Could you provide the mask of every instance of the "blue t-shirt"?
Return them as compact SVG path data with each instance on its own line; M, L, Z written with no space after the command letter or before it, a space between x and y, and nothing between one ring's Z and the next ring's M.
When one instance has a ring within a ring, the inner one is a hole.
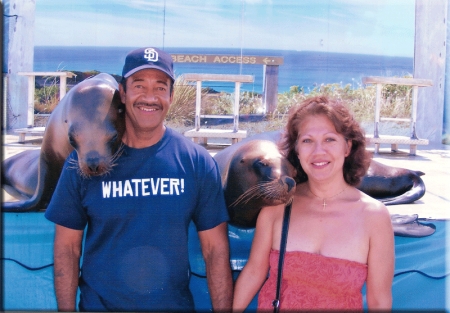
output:
M188 228L190 221L194 221L198 231L210 229L228 220L219 171L216 163L206 150L167 127L164 137L156 144L148 148L136 149L125 146L112 171L100 177L82 178L73 167L73 160L77 160L77 153L72 153L67 160L56 189L45 214L50 221L69 228L80 230L87 228L79 285L80 289L80 310L93 311L148 311L193 310L193 300L189 289Z

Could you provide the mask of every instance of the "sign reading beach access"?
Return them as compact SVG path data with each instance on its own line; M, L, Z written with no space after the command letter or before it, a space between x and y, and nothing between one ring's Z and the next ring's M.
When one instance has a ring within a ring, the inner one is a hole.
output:
M263 88L262 92L263 96L263 102L266 108L266 112L270 113L274 112L277 106L278 86L278 78L279 66L284 64L284 57L266 56L229 55L215 54L171 54L174 63L188 63L221 64L230 64L228 65L236 64L263 65L264 76L263 79Z
M194 54L171 54L174 63L205 63L228 64L251 64L274 65L283 65L283 57L265 56L252 56L230 55Z

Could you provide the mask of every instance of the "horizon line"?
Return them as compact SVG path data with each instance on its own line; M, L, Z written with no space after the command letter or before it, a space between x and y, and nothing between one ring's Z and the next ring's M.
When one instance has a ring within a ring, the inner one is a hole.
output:
M342 54L374 56L390 57L403 58L410 58L414 59L414 56L395 55L379 54L348 52L325 51L315 50L306 50L284 49L258 48L243 48L242 50L247 50L270 51L284 51L303 52L307 52L329 54ZM96 46L72 45L34 45L34 48L38 47L55 48L109 48L132 49L142 47L140 46L106 46L100 45ZM192 47L186 47L180 46L178 47L174 46L166 47L162 50L179 49L213 49L217 50L224 49L241 51L241 48L236 47L198 47L200 46ZM155 48L160 46L154 45Z

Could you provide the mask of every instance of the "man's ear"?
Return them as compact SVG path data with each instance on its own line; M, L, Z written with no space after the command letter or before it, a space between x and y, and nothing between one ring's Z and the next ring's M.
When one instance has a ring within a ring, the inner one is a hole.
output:
M175 84L172 84L172 86L170 92L170 103L172 103L174 95Z
M126 97L126 93L122 84L123 83L119 83L119 90L121 101L121 102L125 104Z

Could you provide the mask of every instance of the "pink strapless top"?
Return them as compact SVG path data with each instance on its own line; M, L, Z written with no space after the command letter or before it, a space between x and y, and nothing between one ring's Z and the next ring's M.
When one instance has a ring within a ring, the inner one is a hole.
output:
M300 251L286 251L283 269L283 276L281 292L280 310L284 310L327 309L354 310L363 310L361 289L367 277L367 265L357 262L343 259L328 257L318 254ZM259 293L258 300L258 311L273 310L272 303L275 298L279 251L273 249L270 254L270 266L269 277L264 284Z

